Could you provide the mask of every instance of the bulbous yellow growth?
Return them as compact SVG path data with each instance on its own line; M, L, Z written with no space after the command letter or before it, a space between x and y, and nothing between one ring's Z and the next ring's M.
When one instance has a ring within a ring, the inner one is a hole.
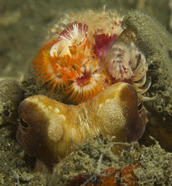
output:
M101 134L105 137L110 136L110 137L115 136L114 141L127 142L138 140L144 132L146 120L146 116L144 110L138 107L138 97L137 92L133 86L127 83L121 82L122 83L117 83L111 86L92 99L84 103L82 103L76 106L72 105L67 105L56 101L42 95L37 95L29 97L20 104L19 110L20 124L18 127L17 138L26 151L28 153L36 157L46 165L46 166L51 167L70 153L74 149L74 145L81 144L87 139L95 136Z

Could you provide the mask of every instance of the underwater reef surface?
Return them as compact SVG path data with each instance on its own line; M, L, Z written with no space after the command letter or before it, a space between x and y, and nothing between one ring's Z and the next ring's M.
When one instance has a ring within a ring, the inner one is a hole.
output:
M9 0L6 5L1 6L2 11L1 14L0 24L3 29L3 32L1 40L3 44L1 47L1 65L0 74L2 79L11 77L18 80L9 80L1 81L0 86L0 90L3 90L0 95L1 104L0 115L0 149L0 185L48 185L69 183L74 176L80 174L84 175L88 180L92 175L100 173L99 165L102 170L111 166L120 169L138 162L142 164L143 168L139 168L135 172L140 185L146 184L148 185L161 184L170 185L172 177L171 174L172 166L172 154L168 151L172 150L171 142L172 138L172 118L171 114L172 104L171 95L172 91L171 76L172 64L171 60L172 42L172 37L155 18L142 11L129 11L124 18L124 24L136 33L138 41L139 47L145 52L149 66L148 76L151 80L152 84L146 95L151 97L157 96L155 100L144 104L146 108L150 113L149 120L145 133L139 142L131 144L131 149L123 153L120 157L116 156L112 156L111 152L103 149L110 149L111 143L104 140L96 139L94 143L87 142L59 164L56 167L53 175L49 177L47 174L33 173L35 159L26 155L21 147L16 140L17 120L17 109L20 102L25 97L38 93L46 94L46 91L41 89L35 82L33 74L29 72L26 63L31 61L36 53L44 36L45 29L50 22L56 19L57 11L54 7L56 2L52 0L51 5L47 5L45 1L41 1L36 4L35 1L23 4L19 1L12 3ZM114 8L122 7L124 12L131 8L142 8L154 16L164 25L168 25L168 3L171 1L162 1L159 3L153 1L127 1L114 1L116 6L112 3ZM94 5L88 2L83 2L86 4L85 8L98 8L103 6L106 2L95 1ZM59 6L64 10L68 7L68 9L83 7L79 5L75 7L65 2ZM48 6L52 9L48 13L44 13ZM40 28L45 27L42 36L40 33ZM35 22L32 22L33 18L30 14L34 12ZM16 65L6 65L8 61ZM153 136L158 142L148 137ZM107 7L112 7L111 2ZM100 163L101 154L103 157ZM24 32L20 28L24 27ZM25 76L23 81L23 77L25 71ZM58 179L54 178L59 175ZM27 25L23 24L27 21ZM8 12L8 5L10 11Z
M169 150L172 149L172 144L166 142L172 140L172 101L171 97L172 93L172 60L171 56L172 48L172 39L170 34L153 18L144 13L140 13L139 11L130 11L126 16L124 21L124 25L131 29L136 33L139 47L145 52L149 66L148 74L148 78L150 78L151 82L151 86L146 95L151 97L156 96L155 100L151 102L145 102L145 106L151 114L150 119L149 117L150 123L150 129L148 126L149 134L158 139L163 146Z

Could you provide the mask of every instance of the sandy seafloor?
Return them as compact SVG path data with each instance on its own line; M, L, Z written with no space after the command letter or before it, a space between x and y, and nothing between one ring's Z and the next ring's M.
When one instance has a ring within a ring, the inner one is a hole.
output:
M172 31L170 27L170 16L171 12L170 5L170 0L127 0L112 0L114 1L96 0L93 1L89 0L71 0L48 0L50 1L42 0L13 0L0 0L0 80L7 78L14 79L21 81L25 73L27 73L28 67L34 56L44 40L48 29L48 26L62 15L64 11L72 11L86 9L95 9L102 8L105 4L107 9L111 8L124 11L135 9L143 9L158 20L169 32ZM33 170L35 159L25 155L21 147L17 142L15 137L17 126L14 122L8 122L0 125L0 185L47 185L48 183L52 185L65 185L67 180L71 180L71 177L80 173L86 174L88 178L95 172L95 168L102 152L100 147L104 145L99 140L94 143L96 144L81 147L79 151L72 155L58 167L53 177L47 178L46 174L34 173ZM117 168L122 168L138 161L143 164L145 169L138 173L138 177L141 179L140 184L145 185L169 185L172 180L172 157L170 148L163 150L156 141L156 144L149 147L141 146L134 144L132 149L120 158L114 157L110 154L106 154L104 163L102 163L102 167L114 166ZM140 140L143 145L145 140ZM73 164L77 164L78 165L74 168ZM78 167L79 161L82 165ZM140 177L140 175L146 174L145 175Z

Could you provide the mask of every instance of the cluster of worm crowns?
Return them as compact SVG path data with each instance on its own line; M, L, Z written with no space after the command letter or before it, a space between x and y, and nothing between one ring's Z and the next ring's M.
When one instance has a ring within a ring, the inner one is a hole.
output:
M122 27L122 23L123 17L119 16L116 12L107 12L109 11L99 12L86 11L81 14L73 14L69 15L70 19L66 24L60 32L58 28L39 51L33 62L33 66L34 70L41 80L43 84L47 85L52 93L60 89L70 102L76 104L87 101L106 89L106 87L118 82L127 82L133 84L140 95L141 95L147 91L150 85L146 83L146 73L148 68L144 54L137 47L135 34L131 31Z

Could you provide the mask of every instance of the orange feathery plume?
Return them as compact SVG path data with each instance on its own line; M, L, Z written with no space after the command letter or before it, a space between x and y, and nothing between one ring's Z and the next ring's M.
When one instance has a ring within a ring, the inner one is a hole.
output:
M98 68L97 58L95 54L91 51L89 43L87 37L87 25L80 23L74 23L73 25L69 25L59 36L56 40L51 41L44 45L38 53L37 57L33 60L33 67L35 71L38 75L40 79L43 79L43 84L47 83L51 88L50 93L54 92L55 88L62 88L67 97L70 101L74 103L78 103L86 101L92 98L104 90L108 82L106 77Z

